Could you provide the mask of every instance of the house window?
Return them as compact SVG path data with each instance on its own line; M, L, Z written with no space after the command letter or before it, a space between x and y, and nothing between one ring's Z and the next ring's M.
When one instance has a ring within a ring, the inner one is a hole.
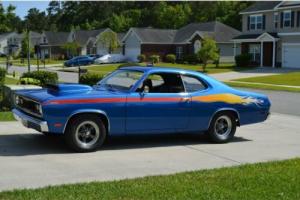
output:
M181 46L177 46L176 49L176 53L177 59L181 59L183 54L183 47Z
M274 13L274 27L277 28L278 27L279 17L278 13Z
M260 49L260 45L258 44L250 44L249 47L249 53L251 56L251 60L254 62L259 63L260 61L260 52L261 54Z
M291 11L285 11L283 14L283 21L284 27L290 27L291 25Z
M46 37L43 37L43 43L46 44L47 42L47 41Z
M194 43L194 53L196 54L201 48L201 42L198 40L197 39Z
M251 15L250 18L250 30L261 30L262 28L263 21L262 17L263 19L262 15Z

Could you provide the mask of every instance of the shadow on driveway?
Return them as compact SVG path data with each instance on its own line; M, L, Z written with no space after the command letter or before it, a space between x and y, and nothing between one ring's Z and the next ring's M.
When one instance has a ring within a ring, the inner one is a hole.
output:
M69 154L74 152L68 148L62 136L45 136L41 134L16 134L12 135L0 135L0 156L24 156L33 155L56 154ZM201 144L210 144L209 140L204 135L190 134L172 134L168 135L152 135L134 136L112 137L108 137L105 143L99 151L113 150L132 149L173 146L179 146ZM243 142L252 141L242 137L235 137L231 142Z

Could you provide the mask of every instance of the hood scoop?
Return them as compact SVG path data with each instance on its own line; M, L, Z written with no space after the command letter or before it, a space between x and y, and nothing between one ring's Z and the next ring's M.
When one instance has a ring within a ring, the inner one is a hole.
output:
M89 85L75 84L48 84L46 87L48 91L48 93L57 94L65 94L84 93L88 92L92 90L92 87L88 86Z

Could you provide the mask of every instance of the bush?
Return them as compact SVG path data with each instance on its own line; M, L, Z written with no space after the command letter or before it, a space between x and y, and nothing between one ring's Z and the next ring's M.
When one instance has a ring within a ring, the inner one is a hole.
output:
M21 78L20 81L21 84L24 85L41 85L39 80L32 78Z
M140 66L140 64L136 63L126 63L119 65L118 68L126 67L135 66Z
M175 63L176 59L176 56L173 54L167 54L166 57L166 61L171 63Z
M183 61L188 63L191 64L195 64L200 63L200 61L199 57L195 54L191 54L183 56Z
M239 54L241 55L237 55L236 54L235 59L236 66L241 67L245 67L249 66L251 59L251 55L249 54Z
M146 56L144 54L140 54L140 56L139 54L137 58L139 62L145 62L146 60Z
M160 56L158 55L151 55L149 58L149 60L153 63L158 63L160 60Z
M45 84L56 84L58 81L58 77L57 73L53 72L43 71L34 71L32 72L28 72L24 73L21 77L21 79L24 78L31 78L39 81L39 84L36 84L41 86L43 87L47 85Z
M81 76L80 77L79 82L80 84L84 84L92 86L97 84L101 79L102 81L103 75L92 73L87 73Z

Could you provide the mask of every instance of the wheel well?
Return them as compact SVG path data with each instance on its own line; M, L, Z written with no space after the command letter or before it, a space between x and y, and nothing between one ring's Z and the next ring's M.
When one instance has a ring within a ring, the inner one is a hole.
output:
M83 113L79 113L75 114L68 119L67 124L65 127L65 129L66 129L68 125L69 125L72 120L79 116L85 115L89 114L87 115L94 115L100 117L100 118L103 122L105 126L107 133L109 133L109 125L110 127L109 121L106 115L105 115L101 113L89 112L85 112Z
M235 118L237 123L237 126L240 126L240 122L239 115L237 112L238 111L230 110L222 110L218 111L215 113L213 117L214 117L218 114L223 113L228 113L232 114Z

